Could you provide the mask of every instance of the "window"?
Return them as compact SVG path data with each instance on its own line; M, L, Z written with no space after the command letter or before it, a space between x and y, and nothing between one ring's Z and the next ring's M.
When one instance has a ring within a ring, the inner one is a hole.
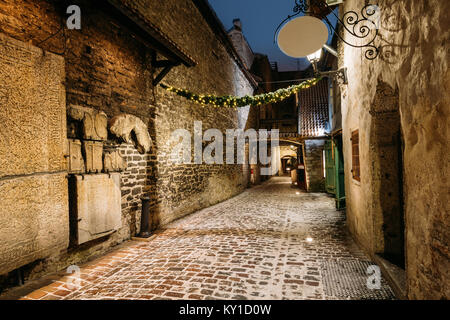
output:
M326 153L325 149L323 149L322 156L322 164L323 174L323 178L326 178Z
M359 149L359 132L360 131L357 130L353 131L351 136L352 152L352 168L351 172L352 172L353 179L360 181L360 170Z

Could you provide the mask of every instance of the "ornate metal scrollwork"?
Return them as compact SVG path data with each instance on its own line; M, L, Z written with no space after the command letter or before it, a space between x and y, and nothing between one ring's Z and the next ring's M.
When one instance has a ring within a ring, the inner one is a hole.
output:
M274 42L276 42L276 36L282 25L287 21L301 14L316 16L320 13L327 12L329 9L329 13L335 16L338 24L342 27L344 33L347 33L359 40L362 40L362 44L356 44L348 42L338 31L329 20L327 16L324 16L323 19L330 29L346 44L355 48L365 48L365 56L368 60L372 60L378 57L380 50L375 44L375 40L378 35L378 22L376 21L377 7L373 5L367 5L362 8L360 14L354 11L349 11L344 13L341 20L325 1L319 0L295 0L295 5L293 9L294 13L283 20L275 31Z

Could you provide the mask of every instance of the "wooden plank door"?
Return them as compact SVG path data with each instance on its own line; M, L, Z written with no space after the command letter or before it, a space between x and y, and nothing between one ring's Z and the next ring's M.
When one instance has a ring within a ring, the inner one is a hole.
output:
M336 183L335 162L334 157L333 142L331 141L326 141L324 148L325 152L325 163L326 185L326 190L328 193L335 194L336 192Z

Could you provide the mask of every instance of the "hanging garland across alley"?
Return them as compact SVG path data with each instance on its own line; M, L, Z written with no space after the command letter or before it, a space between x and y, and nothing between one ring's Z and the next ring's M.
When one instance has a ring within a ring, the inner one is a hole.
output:
M235 108L247 106L249 105L256 106L269 103L275 103L280 102L303 89L309 88L317 84L321 79L321 77L305 81L297 85L293 85L289 87L280 89L273 92L261 94L253 96L235 97L237 96L226 96L204 95L194 93L184 89L181 89L166 85L161 83L160 86L166 90L174 93L189 100L202 105L212 105L218 107L231 107Z

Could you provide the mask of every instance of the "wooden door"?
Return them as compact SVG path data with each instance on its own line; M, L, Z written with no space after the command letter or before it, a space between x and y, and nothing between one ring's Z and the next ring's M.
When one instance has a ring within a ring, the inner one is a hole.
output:
M345 181L344 160L342 144L342 135L337 135L333 140L334 153L335 173L335 188L336 208L341 209L345 208Z
M331 141L326 141L324 148L325 152L325 170L326 180L325 178L326 186L326 190L328 193L335 194L336 192L336 175L335 168L334 149L333 142Z

